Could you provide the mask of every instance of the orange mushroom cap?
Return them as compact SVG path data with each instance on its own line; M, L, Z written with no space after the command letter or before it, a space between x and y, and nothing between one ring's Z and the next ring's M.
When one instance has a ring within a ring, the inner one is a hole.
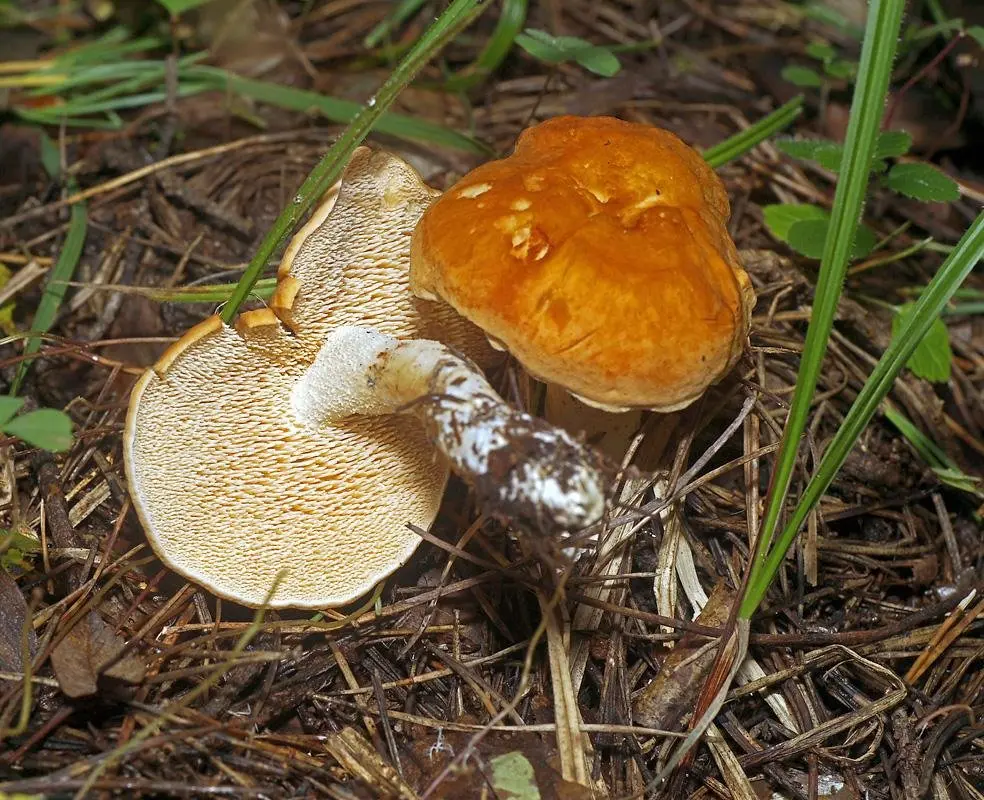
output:
M634 407L670 411L689 405L734 365L746 341L755 295L726 227L730 207L723 184L701 156L673 134L651 126L605 117L580 118L564 115L533 127L522 133L512 156L477 167L428 208L415 229L411 257L411 287L420 297L444 300L512 353L533 375L562 386L592 405L619 409Z

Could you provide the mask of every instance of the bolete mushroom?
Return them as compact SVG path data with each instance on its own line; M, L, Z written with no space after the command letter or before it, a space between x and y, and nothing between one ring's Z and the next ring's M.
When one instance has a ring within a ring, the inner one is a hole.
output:
M417 225L411 246L411 290L421 298L443 301L484 330L494 344L511 352L534 377L564 387L587 404L614 411L636 408L670 412L689 405L733 367L746 341L755 294L726 228L730 203L720 180L700 155L671 133L651 126L612 118L562 116L524 130L512 154L472 170L429 207Z
M270 603L276 607L330 607L356 599L406 561L420 541L410 525L427 529L436 515L449 470L428 439L433 439L463 475L502 503L502 511L535 518L553 515L554 524L574 524L599 517L603 482L584 447L564 433L505 406L469 360L455 354L448 345L487 365L491 352L479 330L449 310L419 302L408 291L409 238L416 221L435 196L413 169L393 155L359 148L341 179L288 247L278 273L278 288L268 308L241 313L233 329L215 315L186 332L138 382L132 394L124 438L126 470L135 507L153 548L171 568L222 596L253 606L263 601L282 569L287 571ZM391 412L404 410L425 420L424 426ZM585 466L557 471L558 458ZM470 389L465 403L455 395L459 386ZM469 455L476 450L492 457L480 462Z

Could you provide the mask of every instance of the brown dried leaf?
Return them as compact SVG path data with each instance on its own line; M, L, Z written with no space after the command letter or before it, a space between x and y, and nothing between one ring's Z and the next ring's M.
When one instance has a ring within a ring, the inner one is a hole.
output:
M708 639L688 632L663 661L660 671L653 681L640 692L633 704L633 717L636 723L643 726L666 729L676 729L694 707L696 698L715 659L717 649L707 646ZM726 623L734 594L726 584L719 582L711 594L705 606L696 621L708 627L717 627Z
M52 652L51 660L55 675L64 694L72 698L93 695L97 690L97 682L100 675L129 683L138 683L143 679L146 669L146 665L131 653L119 657L125 643L95 611L91 611L75 625Z
M19 673L24 669L22 645L25 625L28 629L28 641L30 653L33 655L36 645L36 636L28 621L28 608L21 592L13 578L4 570L0 568L0 671Z

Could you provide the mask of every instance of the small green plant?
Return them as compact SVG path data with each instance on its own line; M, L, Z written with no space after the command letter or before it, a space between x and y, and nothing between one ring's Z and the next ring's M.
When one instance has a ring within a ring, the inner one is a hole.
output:
M551 65L555 65L572 62L595 74L605 77L612 77L620 71L621 65L618 59L611 50L572 36L554 36L542 30L527 28L524 32L517 35L515 39L516 44L536 59Z
M41 551L41 543L29 528L16 526L10 529L0 529L0 569L8 572L21 571L30 571L33 565L29 559Z
M879 134L870 170L879 178L883 186L907 197L926 202L951 202L959 199L959 188L955 181L930 164L909 162L890 165L888 159L901 157L907 155L912 143L911 136L903 131L886 131ZM775 145L781 151L800 160L812 161L833 172L839 172L844 154L843 145L826 139L786 139L776 139Z
M921 163L897 163L892 166L888 160L906 155L913 143L910 135L901 131L885 131L877 135L870 170L881 186L904 196L924 202L950 202L959 198L959 188L953 180L932 166ZM813 259L821 259L830 224L830 212L813 204L774 204L763 207L764 221L771 234L800 254ZM944 382L949 379L951 355L946 326L938 319L906 365L917 377L936 382ZM828 170L839 173L845 156L843 145L826 139L785 139L776 139L775 145L782 152L795 158L813 162ZM878 236L862 223L857 226L849 258L855 261L868 255L878 246ZM907 309L894 307L893 331L905 322Z
M938 316L932 323L928 331L906 363L906 367L919 377L930 382L945 383L949 381L952 363L952 354L947 327ZM908 303L894 308L892 323L892 335L896 336L909 325L915 308L915 303Z
M17 415L25 401L20 397L0 396L0 431L9 436L14 436L35 447L54 452L66 451L72 444L72 424L70 418L62 412L54 409L41 409Z
M834 47L825 41L816 40L808 44L805 49L806 54L818 62L817 68L801 65L787 65L781 72L781 78L801 88L819 88L829 81L853 81L857 73L858 65L856 61L842 58Z
M212 1L210 0L157 0L158 4L164 7L172 17L176 18L185 12L200 7Z

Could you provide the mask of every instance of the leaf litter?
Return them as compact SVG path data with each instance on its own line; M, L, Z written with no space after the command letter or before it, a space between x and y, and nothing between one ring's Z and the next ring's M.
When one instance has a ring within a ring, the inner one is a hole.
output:
M603 530L558 585L550 551L478 515L462 485L452 482L441 516L414 559L383 587L377 603L320 614L268 613L263 620L167 573L150 553L126 497L119 450L123 411L132 379L180 332L212 311L209 305L146 302L134 315L112 285L155 289L235 282L254 241L288 200L338 129L256 105L246 113L199 95L132 113L125 135L89 138L72 133L61 142L78 189L59 195L36 163L16 185L0 180L0 262L33 272L55 263L70 229L69 206L85 199L89 226L75 277L89 294L57 319L20 391L31 405L67 409L77 426L70 452L49 459L8 438L0 450L9 480L3 527L31 532L42 548L0 574L0 792L69 795L85 789L111 796L378 797L622 797L641 794L685 726L729 596L740 582L809 318L815 264L778 244L763 223L763 208L777 204L830 205L831 177L763 145L721 169L733 201L732 233L741 248L769 252L748 267L759 297L749 351L733 375L677 420L671 433L653 417L644 422L635 446L660 454L661 504L645 474L631 474ZM946 318L952 349L949 382L930 384L906 371L890 395L891 418L876 417L814 515L752 628L749 662L690 764L650 795L764 797L977 797L984 778L979 721L984 691L980 466L984 452L984 338L978 316ZM703 148L714 145L783 101L765 57L740 57L748 36L798 52L809 42L782 2L661 5L656 40L643 2L530 4L528 27L620 45L621 72L609 82L569 64L545 65L519 51L466 102L452 95L432 95L418 106L430 123L465 132L503 152L528 122L561 113L611 113L663 125ZM822 449L891 335L893 313L866 298L902 303L940 263L933 251L919 249L851 275L821 380L805 452L810 460ZM275 38L288 50L265 59L263 80L318 83L331 75L330 93L363 101L382 75L369 60L346 71L365 36L384 19L386 4L316 4L306 16L290 16ZM866 221L895 254L929 236L951 244L975 208L965 197L933 214L886 193ZM446 185L480 158L462 151L398 145L433 185ZM446 53L453 63L467 64L495 23L489 16ZM826 135L841 97L827 109L811 100L803 138ZM515 369L499 377L515 398L536 410L537 387ZM20 329L41 296L34 277L12 296ZM942 163L972 180L980 161L956 146ZM735 420L738 426L694 475L687 471ZM18 371L20 347L7 347L2 365L8 383ZM844 34L810 22L805 31L850 46ZM953 71L938 75L940 93L959 92ZM965 478L943 482L940 464ZM941 460L927 463L925 440ZM268 125L259 136L246 119Z

